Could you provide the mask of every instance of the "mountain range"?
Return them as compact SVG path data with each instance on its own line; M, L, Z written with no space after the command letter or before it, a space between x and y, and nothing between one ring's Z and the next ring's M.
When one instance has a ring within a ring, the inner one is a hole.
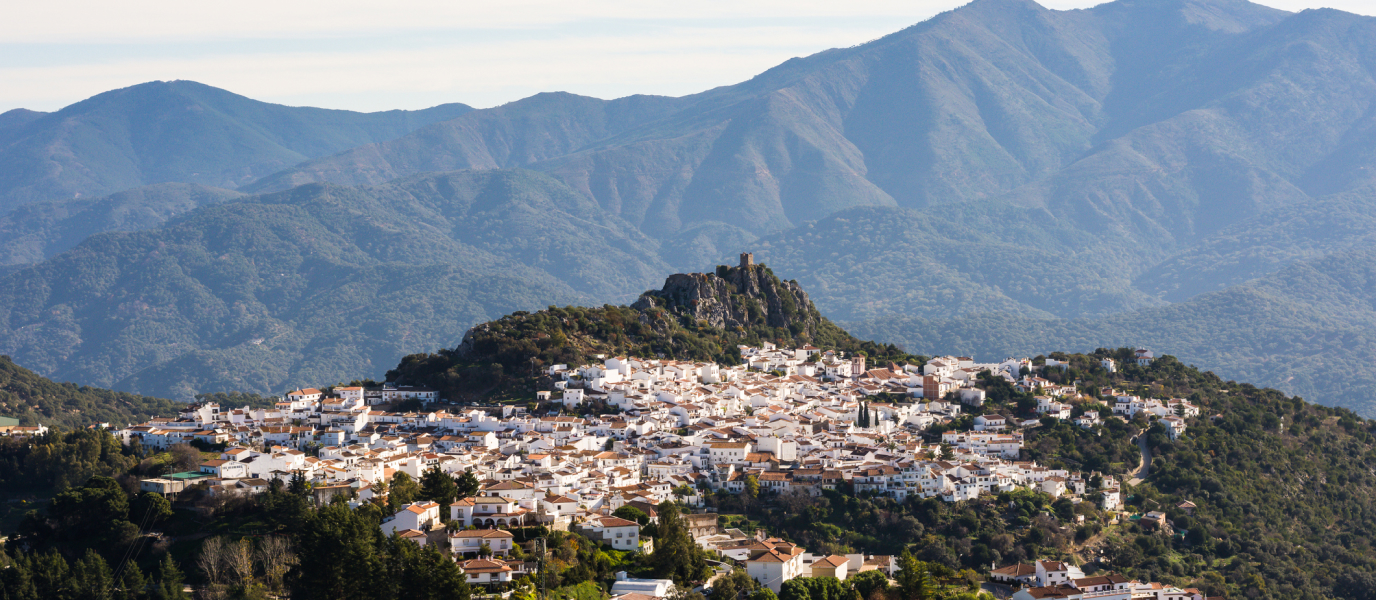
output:
M394 138L428 124L453 118L472 110L463 104L448 104L424 110L368 113L268 104L191 81L150 82L104 93L49 114L19 109L0 114L0 200L0 210L8 210L26 202L100 196L144 185L178 181L233 189L307 159L328 155L359 145Z
M449 104L424 111L363 114L272 106L188 82L153 83L104 94L49 115L15 110L0 117L0 207L15 207L0 219L0 350L44 375L179 399L206 390L278 391L287 386L379 376L397 356L457 343L468 326L511 311L562 303L627 302L675 271L708 269L744 250L806 288L822 313L860 333L923 354L974 353L988 357L1141 344L1205 368L1374 415L1376 310L1369 287L1376 222L1376 19L1327 9L1290 13L1239 0L1118 0L1084 10L1052 11L1029 0L978 0L872 42L790 60L745 82L683 97L633 96L612 100L549 92L486 110Z

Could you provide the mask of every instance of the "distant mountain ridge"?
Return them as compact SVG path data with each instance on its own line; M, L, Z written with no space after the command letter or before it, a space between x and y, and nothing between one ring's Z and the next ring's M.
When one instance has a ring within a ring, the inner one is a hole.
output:
M100 196L143 185L168 182L192 183L227 188L237 187L302 161L363 144L398 137L430 123L454 118L472 109L462 104L450 104L419 111L394 111L371 113L281 106L257 101L190 81L150 82L101 94L52 113L15 110L0 116L0 187L0 211L6 211L26 202Z
M154 228L174 217L198 207L243 197L244 195L234 191L183 183L166 183L136 188L105 197L35 202L23 205L0 217L0 265L20 265L40 262L76 246L90 236L109 231L131 232Z
M545 175L526 171L473 171L413 177L369 189L313 184L282 192L203 206L147 232L96 234L62 255L0 277L0 351L49 376L179 399L204 391L233 390L262 393L344 377L379 376L398 356L456 343L467 327L514 309L533 309L553 303L586 303L601 297L633 297L668 267L645 257L654 255L654 242L589 207L589 201Z

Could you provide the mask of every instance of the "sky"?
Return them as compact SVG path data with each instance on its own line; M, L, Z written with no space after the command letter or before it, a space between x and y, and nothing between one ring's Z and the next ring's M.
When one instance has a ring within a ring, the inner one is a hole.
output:
M190 79L267 102L366 111L421 108L457 101L484 109L544 91L564 91L609 99L637 93L679 96L743 81L792 57L861 44L965 4L964 0L503 0L237 0L230 2L169 2L165 0L48 0L8 5L0 25L0 112L18 107L50 112L101 92L155 80ZM1376 16L1376 0L1264 0L1260 3L1290 11L1326 7ZM1044 6L1059 9L1082 8L1100 3L1092 0L1042 0Z

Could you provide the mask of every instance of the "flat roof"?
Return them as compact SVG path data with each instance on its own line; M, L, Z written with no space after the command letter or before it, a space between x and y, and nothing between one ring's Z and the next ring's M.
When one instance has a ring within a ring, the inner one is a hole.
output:
M162 478L171 479L194 479L207 477L211 476L209 474L197 472L183 472L179 473L175 473L163 475Z

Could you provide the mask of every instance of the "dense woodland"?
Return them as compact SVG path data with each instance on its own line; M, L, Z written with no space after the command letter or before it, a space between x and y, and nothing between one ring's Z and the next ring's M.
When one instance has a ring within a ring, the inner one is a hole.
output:
M165 399L67 383L54 382L14 363L9 356L0 356L0 415L19 419L22 425L61 425L71 428L106 422L119 426L142 421L153 416L175 414L179 403Z

